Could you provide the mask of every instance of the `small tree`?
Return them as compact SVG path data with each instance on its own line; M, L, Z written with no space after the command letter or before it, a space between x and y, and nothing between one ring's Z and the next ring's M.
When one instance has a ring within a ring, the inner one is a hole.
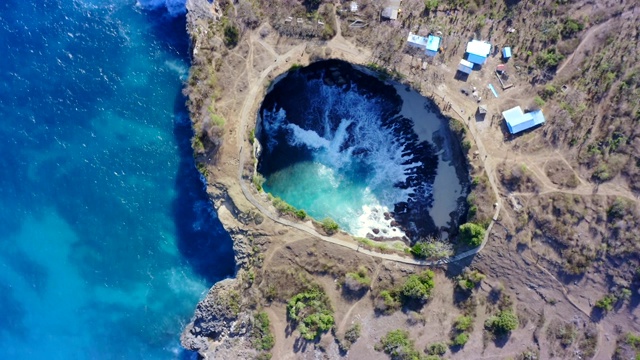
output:
M468 342L469 336L467 333L461 333L454 338L451 344L453 345L451 346L458 346L462 347L463 346Z
M468 244L474 247L480 246L481 245L485 235L485 229L481 226L477 224L473 223L465 223L459 227L460 233L460 238L463 242Z
M430 296L431 292L435 285L433 278L434 278L434 274L431 270L427 270L418 275L410 275L405 282L402 288L401 293L405 298L423 301L427 300Z
M516 329L517 329L519 322L518 318L515 313L511 310L502 310L499 314L488 319L485 323L485 327L489 330L495 335L503 335L507 334Z

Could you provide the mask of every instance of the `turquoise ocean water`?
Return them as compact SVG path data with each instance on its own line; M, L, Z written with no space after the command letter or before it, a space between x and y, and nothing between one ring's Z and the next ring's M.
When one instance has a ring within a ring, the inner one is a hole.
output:
M179 346L179 335L197 303L213 283L234 273L231 241L213 214L192 161L189 140L191 133L181 90L189 65L183 4L161 2L45 0L37 1L7 0L0 2L0 180L0 359L163 359L190 358Z

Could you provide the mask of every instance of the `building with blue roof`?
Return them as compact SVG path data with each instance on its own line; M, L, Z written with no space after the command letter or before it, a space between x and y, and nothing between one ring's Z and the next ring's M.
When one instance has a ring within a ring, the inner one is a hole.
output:
M431 56L436 56L441 42L441 38L436 36L430 35L427 37L420 36L412 33L409 33L407 40L407 44L411 46L419 48L425 50L425 54Z
M511 47L505 47L502 49L502 53L503 59L508 60L511 56L512 55L511 51Z
M437 54L440 46L441 38L437 36L431 35L429 35L427 39L427 43L426 47L425 54L429 56L435 57Z
M501 112L507 124L510 133L513 134L526 130L545 123L545 119L542 110L536 110L528 113L524 113L521 108L518 106L511 109Z
M482 65L485 63L491 51L491 44L487 42L477 40L473 40L469 42L466 48L467 60L475 64Z

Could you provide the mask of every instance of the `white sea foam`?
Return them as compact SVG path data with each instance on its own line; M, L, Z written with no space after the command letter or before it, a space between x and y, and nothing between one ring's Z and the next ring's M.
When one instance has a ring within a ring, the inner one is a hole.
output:
M383 127L381 99L369 98L358 92L355 85L349 92L338 87L325 85L321 80L310 80L307 84L312 99L307 110L308 118L295 124L288 119L284 109L263 112L263 129L270 135L267 146L272 150L277 144L274 136L279 132L286 132L288 145L307 148L313 152L313 160L343 175L352 173L355 166L367 168L367 177L351 180L366 183L366 191L362 195L366 204L360 208L349 210L352 216L342 221L348 224L341 224L355 235L364 236L373 229L381 230L377 236L396 237L405 235L398 229L394 229L390 226L391 220L385 220L384 214L394 208L394 204L407 201L410 195L415 193L416 189L400 189L393 185L400 183L404 183L412 169L420 164L408 163L411 152L394 133L394 129Z

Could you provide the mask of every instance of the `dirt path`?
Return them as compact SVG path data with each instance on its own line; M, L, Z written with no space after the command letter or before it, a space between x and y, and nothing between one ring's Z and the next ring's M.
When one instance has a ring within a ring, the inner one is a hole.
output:
M575 56L576 54L581 53L584 57L584 49L590 45L594 43L594 37L600 33L614 20L618 20L618 17L614 17L602 23L588 29L577 48L571 54L561 65L556 72L557 74L561 74L565 67L570 64L574 64ZM624 13L620 15L620 18L626 18L633 14L633 10L629 10ZM582 59L578 59L579 62Z

